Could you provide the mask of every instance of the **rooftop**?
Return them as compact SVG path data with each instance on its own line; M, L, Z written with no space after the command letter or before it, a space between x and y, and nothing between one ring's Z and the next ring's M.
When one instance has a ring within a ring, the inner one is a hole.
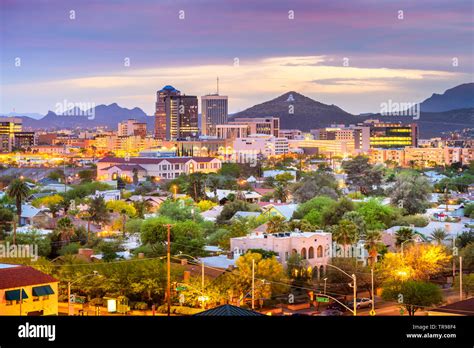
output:
M58 282L58 280L51 276L35 269L29 266L9 265L1 264L4 266L0 268L0 289L7 289L19 287L32 285L49 283Z

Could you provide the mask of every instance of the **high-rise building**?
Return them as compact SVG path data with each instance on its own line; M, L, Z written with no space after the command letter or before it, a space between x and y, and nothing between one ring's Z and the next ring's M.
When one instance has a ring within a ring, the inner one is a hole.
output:
M362 126L370 126L370 148L402 148L407 146L418 147L418 127L416 123L407 124L403 124L399 122L382 122L378 120L365 120Z
M145 137L147 132L146 123L137 121L138 120L133 119L129 119L118 123L118 136L140 136Z
M201 96L201 131L202 135L211 136L216 136L216 125L221 124L227 124L228 112L228 96L221 96L217 94L209 94L211 95Z
M36 144L35 132L26 132L22 131L22 119L15 117L8 117L6 118L0 118L0 152L11 152L14 148L19 149L27 149Z
M190 96L182 95L180 91L169 85L157 92L157 97L155 117L155 138L161 140L168 140L192 137L197 137L199 132L198 123L198 100L196 96Z

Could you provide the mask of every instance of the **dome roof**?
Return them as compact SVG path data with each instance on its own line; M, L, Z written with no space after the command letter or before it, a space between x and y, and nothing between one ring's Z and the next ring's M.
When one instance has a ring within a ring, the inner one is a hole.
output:
M160 91L161 92L180 92L174 88L174 87L170 85L167 85L163 87Z

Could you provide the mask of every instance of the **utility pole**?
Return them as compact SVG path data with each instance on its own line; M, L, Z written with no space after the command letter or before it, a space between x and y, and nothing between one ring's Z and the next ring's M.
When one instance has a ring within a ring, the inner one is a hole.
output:
M463 297L462 280L463 275L462 272L462 256L459 257L460 269L460 287L459 291L460 301L462 301Z
M171 259L170 252L170 238L171 226L169 223L167 226L167 316L170 316L171 308L171 290L170 271L170 257Z
M374 311L375 303L374 286L374 269L372 265L371 270L371 284L372 300L372 311Z
M455 260L454 256L453 257L453 269L452 267L453 275L453 281L454 283L455 273L456 273ZM455 237L453 234L452 238L453 246L453 253L454 255L455 248Z
M254 309L255 293L255 261L256 260L252 259L252 309Z
M16 213L13 219L13 245L16 245L16 236L17 224L16 220L17 218Z
M357 311L356 307L357 303L357 292L356 275L354 274L352 274L353 282L354 280L353 289L353 315L356 316L356 311Z

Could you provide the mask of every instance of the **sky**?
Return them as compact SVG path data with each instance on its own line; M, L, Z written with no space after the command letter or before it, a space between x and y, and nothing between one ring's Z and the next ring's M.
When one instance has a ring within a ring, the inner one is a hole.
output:
M467 0L410 0L404 1L382 0L286 0L134 0L0 0L0 49L1 66L0 113L19 112L45 114L59 103L118 104L126 108L140 107L149 115L153 114L157 90L168 84L187 94L199 96L216 92L216 79L218 75L220 95L229 95L229 110L232 114L290 91L295 91L326 104L334 104L351 113L378 112L384 102L418 102L460 84L474 81L474 2Z

